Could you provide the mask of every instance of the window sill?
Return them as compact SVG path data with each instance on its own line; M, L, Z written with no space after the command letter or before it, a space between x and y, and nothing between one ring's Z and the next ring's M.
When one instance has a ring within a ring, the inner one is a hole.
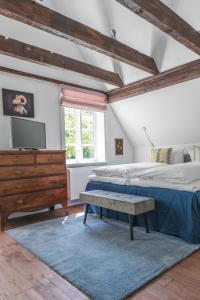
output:
M66 161L67 167L68 168L76 168L81 167L94 166L98 166L105 165L108 163L105 161L101 161L103 162L91 162L75 163L67 163Z

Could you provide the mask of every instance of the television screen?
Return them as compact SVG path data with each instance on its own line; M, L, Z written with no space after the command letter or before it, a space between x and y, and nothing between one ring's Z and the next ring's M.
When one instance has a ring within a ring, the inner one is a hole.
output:
M41 149L45 149L46 147L46 139L45 124L43 123L17 118L11 118L12 136L12 147L15 148L20 148Z

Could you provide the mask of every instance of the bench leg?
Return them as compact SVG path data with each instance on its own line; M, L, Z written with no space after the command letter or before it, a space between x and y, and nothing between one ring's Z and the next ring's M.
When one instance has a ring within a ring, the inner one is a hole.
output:
M100 207L100 219L102 219L102 207Z
M145 213L143 214L144 218L144 222L147 234L148 232L149 234L149 228L148 223L147 214Z
M49 207L49 211L51 212L55 210L55 206L54 205Z
M84 219L83 224L86 224L87 217L89 206L89 204L85 204L84 207Z
M134 240L133 227L134 216L133 215L129 215L129 224L130 236L130 240Z

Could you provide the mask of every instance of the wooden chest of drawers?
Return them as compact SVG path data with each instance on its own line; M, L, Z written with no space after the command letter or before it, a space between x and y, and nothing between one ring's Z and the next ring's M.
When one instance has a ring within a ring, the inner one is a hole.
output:
M32 211L54 206L56 204L62 204L67 214L67 187L66 168L65 151L16 151L0 151L0 204L1 226L1 231L4 230L7 218L12 212Z

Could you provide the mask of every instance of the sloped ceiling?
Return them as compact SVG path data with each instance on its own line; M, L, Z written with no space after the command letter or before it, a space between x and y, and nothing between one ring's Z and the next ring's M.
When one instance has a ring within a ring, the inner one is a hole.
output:
M124 100L111 105L122 126L126 132L133 146L145 146L147 142L141 130L141 126L146 126L152 139L157 144L172 144L196 142L200 140L199 118L200 104L200 78L192 81L147 94ZM160 71L163 71L199 58L197 55L124 7L114 0L43 0L42 4L101 32L106 35L111 36L111 30L116 29L118 40L154 58ZM24 42L86 62L105 69L119 73L125 84L150 76L148 73L112 59L106 56L50 34L13 20L0 16L0 34ZM85 77L76 73L42 66L6 56L0 54L0 65L57 79L106 91L113 90L113 86ZM200 31L200 0L162 0L167 5L196 29Z

